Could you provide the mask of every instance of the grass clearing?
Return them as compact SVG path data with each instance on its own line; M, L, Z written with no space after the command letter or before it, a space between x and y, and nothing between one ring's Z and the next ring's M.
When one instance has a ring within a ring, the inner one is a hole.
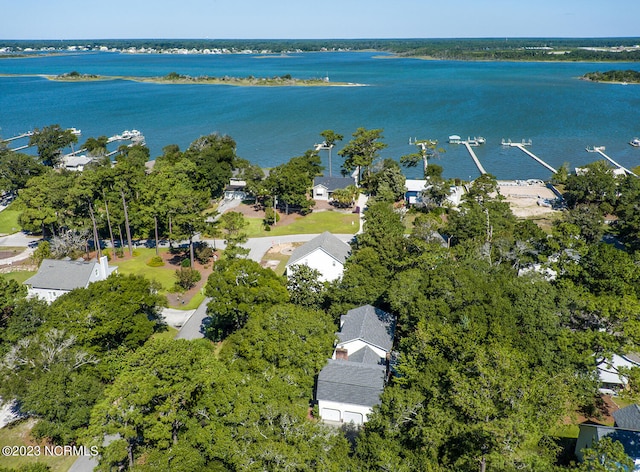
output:
M249 224L246 229L248 237L257 237L282 236L298 234L313 234L328 231L335 234L355 234L359 228L359 217L357 214L332 211L318 211L305 216L297 215L292 223L285 225L279 223L272 227L270 231L264 230L261 218L244 218Z
M6 208L2 211L0 211L0 234L12 234L17 232L22 229L18 222L18 218L22 211L14 209L14 205L12 204Z
M154 333L151 337L152 339L169 340L173 340L177 334L179 330L171 326L167 326L167 329L163 331Z
M125 260L119 258L110 260L110 264L117 266L119 274L128 275L141 275L160 284L163 292L171 292L176 280L175 275L176 267L173 267L165 265L161 267L150 267L146 264L149 259L155 255L155 248L138 248L134 250L134 258ZM167 248L161 248L159 252L168 252Z
M34 271L17 271L1 274L0 276L8 280L15 280L18 284L22 284L26 280L37 273Z
M77 458L76 456L57 456L45 454L44 445L40 445L40 455L36 457L31 457L23 455L19 457L15 456L1 456L0 466L12 469L17 468L31 464L40 463L50 466L52 472L67 472ZM37 443L31 438L31 430L35 424L35 420L24 420L0 429L0 449L6 446L30 446L37 447Z

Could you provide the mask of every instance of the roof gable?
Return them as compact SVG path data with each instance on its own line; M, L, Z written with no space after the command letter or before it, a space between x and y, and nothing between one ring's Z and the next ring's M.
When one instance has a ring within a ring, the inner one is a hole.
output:
M318 249L322 250L342 264L344 264L350 253L351 247L346 243L342 241L328 231L327 231L316 237L294 250L288 263L287 266L293 265L298 261Z
M69 291L78 288L83 288L87 286L94 268L98 264L94 261L82 261L62 260L44 259L37 273L23 283L34 288L54 290L65 290Z
M366 305L349 310L346 315L341 316L341 330L337 335L341 342L346 342L352 340L359 339L370 344L381 348L386 351L390 351L393 345L395 326L395 321L392 315L382 310L371 305Z
M351 185L355 185L355 180L351 177L327 177L323 176L321 177L315 177L313 183L313 187L320 186L325 187L328 191L332 192L338 189L343 189Z

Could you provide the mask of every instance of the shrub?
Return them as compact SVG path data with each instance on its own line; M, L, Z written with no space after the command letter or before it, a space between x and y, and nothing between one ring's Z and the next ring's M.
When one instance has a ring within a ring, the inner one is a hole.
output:
M147 266L152 267L159 267L164 266L164 262L162 258L160 256L156 255L149 259L146 263Z
M206 264L210 261L214 254L213 249L207 244L202 242L198 242L194 244L194 249L195 257L198 261L198 262L202 264Z
M175 271L176 279L177 277L176 288L179 291L184 291L188 290L194 286L197 282L201 280L201 274L196 270L192 269L188 267L183 267Z
M191 266L191 262L189 258L186 258L181 261L180 266L183 268L190 268Z

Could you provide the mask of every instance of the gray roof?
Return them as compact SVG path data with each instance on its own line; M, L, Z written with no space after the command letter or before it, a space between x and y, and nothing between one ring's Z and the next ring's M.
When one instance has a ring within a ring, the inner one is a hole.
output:
M619 441L623 446L626 454L634 460L640 459L640 431L632 431L627 429L611 427L593 424L583 424L585 423L579 425L581 434L585 431L592 429L595 429L595 437L599 440L605 437L608 437L615 441Z
M374 346L382 348L387 352L391 350L393 343L395 326L395 322L393 316L382 310L369 305L365 305L360 307L349 310L346 315L341 316L341 330L337 335L341 342L360 339Z
M380 396L384 387L384 378L386 370L384 365L373 365L341 360L329 360L327 365L319 372L316 395L316 400L322 400L368 406L372 406L380 403Z
M621 409L614 412L613 416L615 420L615 426L626 429L640 431L640 405L634 404Z
M343 189L351 185L355 185L355 179L352 177L329 177L324 176L320 177L315 177L313 183L313 187L321 185L327 188L331 192L338 189Z
M331 256L339 262L344 264L350 253L351 247L346 243L342 241L326 230L325 232L295 249L292 254L287 265L287 266L295 264L298 261L319 248Z
M57 290L72 290L76 288L85 288L88 284L93 270L97 263L94 261L82 261L62 260L44 259L37 273L33 276L25 281L24 284L35 288Z
M365 346L347 357L350 362L363 363L361 364L383 365L384 363L383 359L373 350L369 347Z

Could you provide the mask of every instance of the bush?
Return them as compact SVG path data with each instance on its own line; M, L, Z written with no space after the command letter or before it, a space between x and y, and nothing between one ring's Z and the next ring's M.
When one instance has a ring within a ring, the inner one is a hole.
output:
M186 258L181 261L180 266L183 268L190 268L191 266L191 262L189 258Z
M214 255L214 250L207 244L202 242L194 243L194 251L196 260L203 265L208 263Z
M177 279L176 286L177 291L184 291L188 290L194 286L197 282L201 280L201 274L196 270L192 269L188 267L184 267L176 270L175 273Z
M156 255L149 259L146 263L147 266L152 267L159 267L164 266L164 262L162 258L160 256Z

